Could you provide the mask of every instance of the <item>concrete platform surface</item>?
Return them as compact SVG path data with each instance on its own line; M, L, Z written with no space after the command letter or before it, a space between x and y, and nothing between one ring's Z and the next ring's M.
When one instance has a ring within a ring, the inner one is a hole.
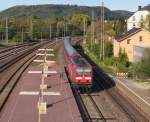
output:
M28 68L27 69L23 74L15 89L14 89L7 102L3 110L0 115L0 122L38 122L38 117L39 119L38 112L38 106L37 104L39 99L39 95L20 95L20 93L25 91L28 92L39 92L40 90L41 79L41 75L37 74L28 74L29 69L30 70L41 70L41 66L39 65L34 64ZM45 80L45 82L48 86L48 89L44 92L58 92L62 95L54 96L44 96L44 100L47 104L47 114L45 114L41 115L41 122L82 122L82 119L76 103L66 76L64 74L63 80L60 80L60 79L59 75L50 75L52 76L48 76ZM55 70L59 72L64 72L64 68L57 66L50 68L50 70Z

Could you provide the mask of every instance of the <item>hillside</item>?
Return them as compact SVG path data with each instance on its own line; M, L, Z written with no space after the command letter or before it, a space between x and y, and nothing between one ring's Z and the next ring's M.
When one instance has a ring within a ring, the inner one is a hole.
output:
M148 5L143 7L142 9L147 10L149 10L150 12L150 4Z
M129 18L133 13L133 12L122 10L117 10L113 11L115 14L122 15L125 17L123 18Z
M42 17L47 17L58 16L71 15L75 13L79 13L84 14L91 15L91 11L93 8L95 12L95 16L100 16L101 11L100 13L101 8L99 7L89 7L85 6L69 5L54 5L51 4L47 5L42 5L26 6L15 6L5 10L1 12L0 11L0 16L2 16L2 17L7 15L8 17L11 16L17 17L30 16L32 15ZM132 15L132 12L126 11L111 11L110 9L106 8L105 9L105 15L106 19L110 19L111 20L116 18L121 17L127 18Z

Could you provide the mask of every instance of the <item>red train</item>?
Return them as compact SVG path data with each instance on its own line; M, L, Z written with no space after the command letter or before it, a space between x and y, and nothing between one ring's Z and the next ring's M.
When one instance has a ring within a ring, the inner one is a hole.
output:
M71 80L72 86L75 88L83 88L90 89L93 83L93 67L83 58L81 56L72 46L71 43L71 37L65 37L64 42L64 52L66 63L66 68L68 73Z

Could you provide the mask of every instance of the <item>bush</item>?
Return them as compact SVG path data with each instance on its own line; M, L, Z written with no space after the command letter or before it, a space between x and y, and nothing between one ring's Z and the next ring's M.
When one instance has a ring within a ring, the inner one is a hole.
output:
M114 57L109 57L111 58L106 57L104 60L104 64L106 65L115 66L116 58Z
M119 64L117 68L118 68L118 72L127 72L128 70L128 68L123 64Z
M138 78L145 79L149 79L150 77L150 48L148 48L144 50L144 54L142 59L141 62L140 62L137 64L137 68L135 70L137 74Z

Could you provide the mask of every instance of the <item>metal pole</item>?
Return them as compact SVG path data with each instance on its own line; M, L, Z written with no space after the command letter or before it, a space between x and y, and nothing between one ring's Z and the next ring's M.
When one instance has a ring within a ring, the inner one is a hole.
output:
M46 63L46 57L47 59L46 55L47 53L45 48L45 50L44 63L42 71L42 82L41 84L43 87L44 83L45 77L44 75L46 74L44 74ZM43 102L44 101L43 92L44 92L43 88L41 88L39 98L39 103L40 105L42 101ZM41 122L41 118L40 111L38 117L38 122ZM42 33L42 32L41 31L41 33Z
M39 109L38 110L38 122L41 122L41 115ZM41 95L42 95L40 90L39 96L39 100L38 101L40 107L41 101Z
M68 35L68 24L66 22L66 29L65 27L66 35Z
M8 44L8 17L6 15L6 38L5 36L6 40L6 44Z
M103 0L102 0L101 13L101 33L100 46L100 60L103 60L104 58L104 53L105 55L104 50L104 4Z
M86 19L84 17L84 39L83 43L86 44Z
M43 41L42 38L42 31L41 34L41 43Z
M52 27L50 23L50 41L52 37Z
M94 10L92 10L92 18L91 31L91 48L92 50L94 39Z
M93 40L92 38L93 42L94 45L95 41L94 43L95 39L95 29L94 25L95 27L94 16L94 9L93 12L93 18L92 16L93 21L92 19L93 23L92 26L93 24L92 28L92 32L93 32L92 36Z
M31 40L33 40L33 24L32 17L30 17L30 28Z
M57 27L56 38L56 42L58 41L59 31L59 25L57 21ZM56 43L56 44L57 44L58 43Z
M23 33L24 31L22 27L22 44L24 40L24 34Z
M59 24L57 22L57 38L59 35Z
M66 35L65 30L66 32L66 24L64 22L64 38Z
M38 118L38 122L41 122L41 119L40 112L37 113L39 113Z
M103 19L102 23L103 21L102 26L103 30L102 28L103 32L102 30L103 40L103 61L105 57L105 41L104 28L104 2L102 2L102 19Z

